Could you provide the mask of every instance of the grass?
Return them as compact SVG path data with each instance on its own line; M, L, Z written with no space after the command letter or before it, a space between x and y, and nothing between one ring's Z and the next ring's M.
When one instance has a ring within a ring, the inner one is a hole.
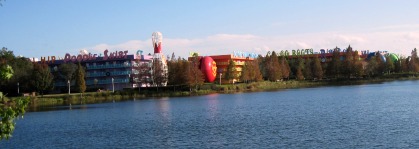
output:
M229 93L253 91L260 91L284 89L297 88L301 88L336 85L353 85L375 83L379 83L387 81L400 80L415 80L419 79L419 75L412 73L404 73L402 74L392 74L379 77L362 79L339 79L315 81L299 81L293 80L274 82L266 81L246 83L230 84L226 84L220 85L211 83L207 83L201 86L199 90L185 91L173 91L169 90L165 91L141 90L141 93L137 90L131 89L132 90L117 91L113 93L109 91L99 92L89 92L85 93L81 97L79 93L67 94L53 94L41 96L31 97L30 108L33 109L40 107L68 105L87 104L111 102L135 99L143 99L153 97L167 97L190 96L194 96L205 95L215 93Z

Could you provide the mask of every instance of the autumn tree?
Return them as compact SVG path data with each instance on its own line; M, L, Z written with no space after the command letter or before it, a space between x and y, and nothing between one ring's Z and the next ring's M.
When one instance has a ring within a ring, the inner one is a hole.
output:
M187 63L183 66L187 68L187 74L186 72L187 78L187 83L190 88L190 90L191 90L193 86L195 90L198 90L198 87L202 85L203 84L205 80L204 76L202 72L199 68L199 60L198 56L194 56L191 62Z
M271 55L268 57L266 57L265 68L266 74L266 78L271 81L277 81L282 79L282 74L278 57L275 51L273 51Z
M255 81L260 81L262 80L262 76L261 72L259 68L259 64L258 59L256 59L252 61L246 61L244 66L243 66L241 78L244 82Z
M419 59L417 54L417 50L415 47L414 50L412 50L409 63L408 65L409 67L409 71L412 72L419 72Z
M252 64L251 66L250 61L246 61L243 67L242 68L241 74L240 78L243 82L248 83L250 79L250 74L251 74L253 70L252 69Z
M368 76L369 77L377 75L378 71L378 67L377 58L374 56L370 58L370 61L369 59L365 72L366 70L366 73Z
M395 62L395 72L399 73L403 72L407 72L408 71L408 67L406 61L406 57L402 56L399 56L398 60L396 61Z
M282 74L282 78L287 79L289 79L290 74L291 70L288 62L285 57L286 56L280 56L280 67Z
M46 64L42 64L34 63L32 74L32 78L31 83L34 89L41 93L42 96L47 89L52 89L53 85L53 76L50 71L50 70Z
M297 64L296 67L296 76L297 80L304 80L304 75L303 70L304 72L304 66L305 66L302 58L300 57L299 57L296 63Z
M323 77L323 71L320 60L318 57L315 57L313 61L312 60L312 65L313 77L316 79L321 80Z

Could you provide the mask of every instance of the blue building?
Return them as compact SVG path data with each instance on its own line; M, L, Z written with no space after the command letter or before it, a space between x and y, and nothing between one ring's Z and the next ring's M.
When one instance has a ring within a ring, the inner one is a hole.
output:
M88 90L121 90L125 88L134 88L140 86L146 86L151 84L151 76L143 75L139 76L139 73L143 72L143 74L151 74L150 71L152 59L152 55L142 55L142 52L137 52L137 54L128 55L128 51L118 51L110 52L105 49L103 56L101 55L93 54L81 51L79 55L71 55L67 53L63 59L55 60L55 57L48 58L48 62L44 59L40 62L47 62L51 71L55 75L54 84L54 91L59 92L68 92L68 87L75 88L75 79L69 80L64 79L64 77L60 77L59 66L65 63L72 63L76 64L80 63L85 69L85 76L86 86ZM141 79L137 77L143 77Z

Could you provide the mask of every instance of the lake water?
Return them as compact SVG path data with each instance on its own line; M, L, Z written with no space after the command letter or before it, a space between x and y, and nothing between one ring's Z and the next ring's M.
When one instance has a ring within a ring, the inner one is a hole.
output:
M10 140L0 142L0 148L357 148L419 148L419 81L395 81L379 84L292 89L268 92L261 92L230 94L214 94L205 96L136 100L123 102L87 105L80 107L62 107L62 110L41 112L27 112L24 118L17 120L16 130Z

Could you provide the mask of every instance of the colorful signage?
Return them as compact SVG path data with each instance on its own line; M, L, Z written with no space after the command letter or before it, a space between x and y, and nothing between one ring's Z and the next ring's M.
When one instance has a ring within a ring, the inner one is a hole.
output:
M77 55L72 55L72 56L68 53L67 52L64 58L64 62L66 62L70 61L74 62L79 61L77 62L91 60L96 60L96 58L97 54L90 54L92 53L81 55L83 54L80 54L76 56Z
M233 51L233 55L234 57L245 58L249 57L250 58L257 58L258 56L258 54L254 53L245 52L239 51Z
M97 56L97 54L90 54L92 53L86 54L80 54L76 56L77 55L71 55L68 53L67 53L64 58L64 62L68 62L70 61L75 62L88 61L92 60L96 60ZM123 58L127 58L128 51L120 51L110 52L107 50L105 50L103 60ZM55 61L55 56L54 59Z
M299 49L297 50L291 50L291 55L294 56L299 56L309 54L314 54L314 50L312 49ZM290 52L287 50L283 51L280 51L279 55L282 56L290 56Z

